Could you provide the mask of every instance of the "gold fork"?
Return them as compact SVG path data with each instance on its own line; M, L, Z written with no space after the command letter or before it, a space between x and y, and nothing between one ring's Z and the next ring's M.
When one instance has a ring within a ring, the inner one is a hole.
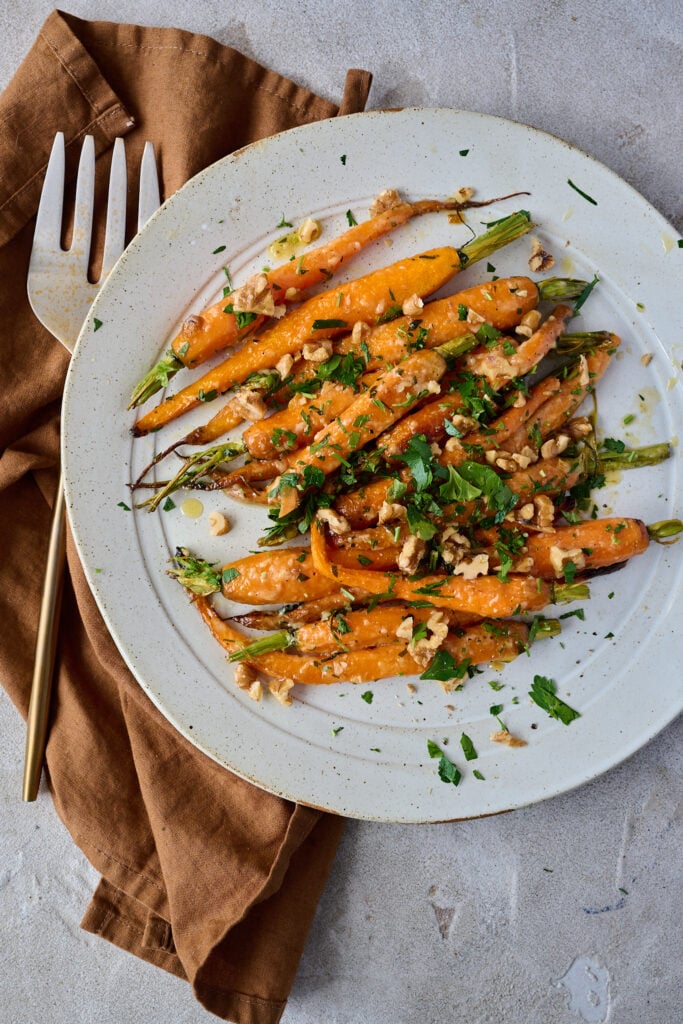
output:
M72 240L68 251L61 246L65 174L65 140L62 132L56 134L47 169L37 216L27 284L29 302L37 318L71 353L93 300L125 247L127 176L124 142L121 138L115 141L110 173L102 270L96 284L88 280L94 204L95 153L93 136L86 136L82 146L77 177ZM53 509L38 628L28 718L22 797L24 801L35 801L38 792L46 739L65 558L65 509L61 470ZM140 167L137 229L141 228L160 204L159 188L153 145L146 142Z

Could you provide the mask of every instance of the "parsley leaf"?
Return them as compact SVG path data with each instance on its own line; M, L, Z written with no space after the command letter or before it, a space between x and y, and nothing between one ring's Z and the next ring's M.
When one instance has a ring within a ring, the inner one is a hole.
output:
M460 739L460 743L464 754L467 761L477 759L478 755L471 738L463 732Z
M553 680L540 675L535 675L529 695L536 704L548 713L550 717L557 719L567 726L581 715L555 695L557 687Z
M423 680L434 680L446 682L455 679L461 679L466 675L471 662L469 658L457 663L449 652L441 647L420 677Z
M457 766L446 757L438 745L433 740L427 739L427 747L430 758L439 758L438 773L441 781L457 786L461 779L461 774Z
M419 434L412 437L405 451L399 458L408 465L416 487L419 492L425 490L431 485L433 478L432 466L433 454L424 434Z

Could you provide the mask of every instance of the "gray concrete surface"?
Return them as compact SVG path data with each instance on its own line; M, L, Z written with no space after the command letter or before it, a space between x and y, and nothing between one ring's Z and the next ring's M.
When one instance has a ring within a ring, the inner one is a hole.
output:
M283 1024L449 1024L463 1019L478 1024L678 1024L683 990L680 868L683 723L679 720L623 765L573 793L531 808L486 820L424 828L350 822L309 939ZM212 35L328 97L338 97L349 65L374 71L370 107L409 105L450 106L495 113L556 133L598 158L630 182L682 231L681 168L682 24L679 5L673 2L522 2L346 3L220 2L73 0L68 9L81 17L176 26ZM80 931L78 925L97 878L57 820L46 792L34 806L19 802L24 726L0 691L0 951L0 1020L5 1024L153 1024L196 1024L212 1019L194 1001L187 985ZM0 87L5 86L49 11L47 0L0 1Z

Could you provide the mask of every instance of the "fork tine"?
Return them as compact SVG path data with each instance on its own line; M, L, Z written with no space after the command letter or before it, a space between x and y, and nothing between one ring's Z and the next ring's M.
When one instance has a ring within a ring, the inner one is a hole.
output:
M156 161L153 143L148 140L145 145L141 162L138 213L138 232L161 204Z
M117 138L115 142L110 172L104 248L101 275L101 280L104 280L125 248L126 207L127 185L127 172L125 154L125 147L123 139Z
M84 139L79 162L76 190L74 220L70 254L82 268L86 276L90 252L93 216L94 198L95 164L94 137L87 135Z
M35 251L42 250L59 251L61 247L60 243L62 226L65 172L65 150L64 133L58 132L55 137L46 172L37 214L33 245Z

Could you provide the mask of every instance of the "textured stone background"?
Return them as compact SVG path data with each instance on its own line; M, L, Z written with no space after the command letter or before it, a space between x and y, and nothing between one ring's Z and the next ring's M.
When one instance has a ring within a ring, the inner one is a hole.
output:
M432 1024L466 1019L477 1024L601 1024L678 1024L683 977L680 919L681 784L683 723L679 720L629 761L578 791L537 806L487 820L427 827L350 823L313 927L283 1024ZM375 74L369 107L426 105L459 107L509 117L557 134L609 165L651 201L681 231L682 24L677 3L618 0L602 7L586 2L455 2L299 3L160 0L73 0L68 10L85 18L171 25L209 34L332 99L340 95L347 66L365 67ZM80 931L78 925L97 878L59 824L45 792L34 806L19 802L24 727L0 691L0 822L0 950L0 1021L9 1024L152 1024L188 1024L213 1019L196 1004L185 984ZM51 8L45 0L0 1L0 87L5 86Z

